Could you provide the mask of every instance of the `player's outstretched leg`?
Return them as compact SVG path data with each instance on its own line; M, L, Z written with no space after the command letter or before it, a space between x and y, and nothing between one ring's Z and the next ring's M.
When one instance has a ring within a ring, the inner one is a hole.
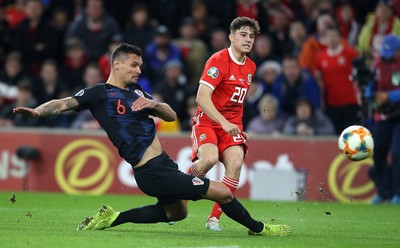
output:
M107 205L103 205L98 211L96 215L93 217L86 217L84 221L80 224L78 226L77 230L101 230L110 227L114 221L118 216L120 214L119 212L115 212L111 207Z

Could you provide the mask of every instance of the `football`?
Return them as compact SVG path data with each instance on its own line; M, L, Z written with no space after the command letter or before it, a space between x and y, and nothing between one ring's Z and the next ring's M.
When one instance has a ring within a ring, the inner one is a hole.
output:
M362 126L356 125L352 125L343 130L338 140L338 146L341 153L347 158L353 161L359 161L367 158L371 156L373 152L374 144L373 138L371 132L366 128Z

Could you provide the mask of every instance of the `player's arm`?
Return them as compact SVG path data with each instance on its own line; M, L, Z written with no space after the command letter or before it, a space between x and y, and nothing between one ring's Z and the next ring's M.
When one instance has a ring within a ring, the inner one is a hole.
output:
M167 104L165 103L161 103L144 97L140 97L132 103L132 108L131 106L132 111L138 111L146 108L151 109L155 110L154 111L155 116L160 118L164 120L164 121L171 122L176 120L177 118L176 112Z
M241 133L241 131L238 126L234 124L229 122L216 108L212 101L211 96L212 98L213 89L203 84L200 84L198 90L196 100L197 104L201 107L202 111L210 118L216 122L221 125L221 126L225 131L231 135L235 135Z
M79 103L76 99L71 97L61 99L53 100L42 104L34 109L26 107L17 107L12 110L16 114L20 114L27 117L37 118L55 115L59 115L60 113L68 111L73 110L79 107Z

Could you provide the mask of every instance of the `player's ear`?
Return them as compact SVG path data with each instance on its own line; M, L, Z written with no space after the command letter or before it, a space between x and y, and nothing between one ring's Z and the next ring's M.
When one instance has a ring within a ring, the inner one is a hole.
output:
M234 36L231 32L231 35L230 33L228 37L231 43L234 43Z
M112 64L114 69L117 70L119 70L120 64L119 60L117 59L115 59Z

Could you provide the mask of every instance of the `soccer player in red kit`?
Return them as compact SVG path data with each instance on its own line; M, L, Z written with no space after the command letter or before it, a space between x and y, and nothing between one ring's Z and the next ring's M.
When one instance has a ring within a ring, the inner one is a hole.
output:
M189 170L190 175L204 176L219 160L225 165L225 174L222 181L234 194L238 186L241 168L247 149L245 143L248 138L247 134L243 132L242 118L243 114L243 103L256 71L256 64L246 56L252 49L256 35L261 30L256 20L246 17L238 17L231 21L229 39L231 43L230 47L217 52L211 56L205 65L203 73L200 79L196 100L199 106L197 114L194 118L191 137L192 141L192 157L193 163ZM221 231L219 224L222 211L219 205L215 204L206 224L206 228L215 231Z

